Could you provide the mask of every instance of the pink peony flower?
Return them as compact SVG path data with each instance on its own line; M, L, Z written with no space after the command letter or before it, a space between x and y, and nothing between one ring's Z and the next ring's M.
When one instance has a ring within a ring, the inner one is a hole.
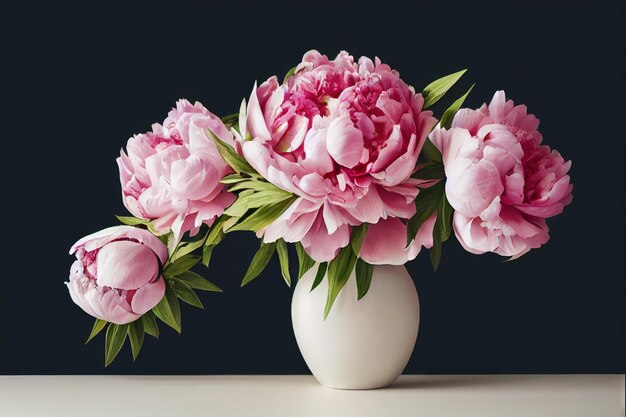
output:
M527 113L526 106L521 105L515 106L512 100L507 101L503 91L497 91L488 107L484 105L478 110L461 109L454 118L450 130L436 129L431 135L432 142L441 150L447 179L446 186L446 195L455 212L453 222L456 235L465 249L472 253L494 252L504 256L517 257L549 241L548 229L545 219L561 213L564 207L572 201L572 185L567 174L571 166L571 161L565 162L559 153L542 144L542 136L537 130L540 121L533 115Z
M154 228L161 233L172 231L177 239L186 231L196 232L203 223L210 225L236 197L227 191L219 181L230 171L220 155L212 139L207 136L205 129L209 128L223 141L234 145L232 135L219 118L211 113L198 102L193 105L186 100L179 100L162 125L154 124L151 132L136 135L127 141L127 155L122 149L118 162L124 204L133 215L139 218L153 220Z
M240 124L242 153L250 164L271 183L298 196L296 202L279 218L264 230L264 242L270 242L282 238L289 242L301 242L310 256L317 261L329 261L349 242L350 227L364 223L377 224L370 233L384 228L403 240L400 258L390 254L372 238L366 241L364 256L381 263L412 259L420 249L406 251L406 226L399 219L411 218L415 210L413 202L418 192L418 181L411 178L418 155L428 134L436 122L430 111L422 111L423 98L401 80L398 73L385 64L362 56L356 64L352 56L342 51L333 61L316 51L311 51L305 54L294 75L280 86L274 76L253 89L246 115L242 112Z
M76 253L76 259L71 268L69 282L66 283L72 300L86 312L96 318L118 324L125 324L135 320L158 304L165 294L165 283L161 273L161 268L167 260L168 256L167 248L161 241L148 231L130 226L114 226L82 238L71 247L70 254Z

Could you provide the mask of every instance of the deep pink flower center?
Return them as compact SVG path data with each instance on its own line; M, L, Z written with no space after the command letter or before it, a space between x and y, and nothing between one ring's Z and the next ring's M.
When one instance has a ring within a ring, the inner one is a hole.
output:
M172 132L168 138L162 136L151 132L150 131L147 135L149 139L149 143L151 147L158 151L164 149L168 148L172 146L178 146L183 145L183 141L176 132Z

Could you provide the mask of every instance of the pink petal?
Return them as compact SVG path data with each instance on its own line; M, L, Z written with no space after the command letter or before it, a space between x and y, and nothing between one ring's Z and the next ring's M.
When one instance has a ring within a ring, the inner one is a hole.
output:
M321 215L318 215L313 225L304 237L301 242L309 256L318 262L326 262L332 260L337 256L339 249L348 245L350 233L348 224L340 227L333 233L329 235Z
M118 289L127 289L125 290L137 289L149 282L156 276L159 270L159 263L155 254L151 249L139 243L128 241L115 241L103 246L99 252L97 258L97 268L98 272L97 283L100 286L107 286Z
M150 183L154 186L159 183L161 178L170 178L171 166L174 161L187 158L190 154L187 148L183 146L171 146L145 159L146 169L150 179Z
M278 117L281 111L280 105L283 103L285 92L281 87L276 89L266 90L269 95L266 101L262 99L260 101L261 103L265 102L264 106L262 103L263 111L263 115L267 126L274 126L275 119Z
M414 133L410 138L408 147L406 153L395 159L382 173L372 173L372 176L378 179L380 184L387 186L395 186L407 180L414 170L417 160L418 155L417 150L417 138Z
M498 247L498 239L494 234L490 234L488 229L481 227L481 218L470 218L465 216L458 212L455 212L453 216L453 225L457 239L460 242L464 249L473 254L480 254L493 251Z
M311 173L302 177L298 182L298 187L304 192L312 196L317 197L322 197L329 193L329 188L325 181L323 177L317 173Z
M257 94L257 86L255 82L248 106L247 113L247 118L246 122L247 126L247 131L254 137L260 137L268 140L271 137L269 132Z
M222 186L222 191L213 199L207 202L203 201L199 201L194 204L198 207L197 216L194 226L199 227L200 225L221 215L226 207L230 206L235 201L236 197L235 195L227 191Z
M413 242L411 243L412 247L414 245L423 246L427 248L432 248L433 244L433 235L434 227L436 220L436 213L430 216L420 227Z
M378 187L377 189L384 208L385 216L381 217L397 217L405 219L412 217L415 213L415 207L414 200L417 193L417 187L409 187L415 190L410 193L406 193L402 186L388 187Z
M486 117L478 110L463 108L456 113L451 125L451 128L461 128L466 129L472 134L476 134L480 126L481 121Z
M524 213L537 217L546 218L560 214L563 210L565 205L572 201L567 197L571 195L571 192L573 187L570 183L570 177L567 175L558 180L544 197L529 204L521 204L516 207Z
M355 166L360 161L363 151L363 135L353 124L348 115L343 115L332 121L328 128L326 142L326 146L331 157L338 163L346 167L351 168Z
M188 141L189 149L191 153L205 160L212 161L216 164L216 168L221 170L225 165L217 148L213 139L206 131L208 129L221 140L232 146L234 145L233 135L226 127L217 116L207 112L207 115L198 114L194 114L190 117L188 129L189 140Z
M380 219L386 217L385 206L383 201L377 191L377 186L371 186L366 192L364 196L358 200L354 208L348 210L358 221L365 223L376 223Z
M293 180L295 176L303 176L303 167L296 163L290 161L275 153L262 143L254 140L245 142L243 146L243 153L245 158L255 170L261 174L266 179L273 184L284 190L299 194L302 192L294 185Z
M134 313L141 315L150 310L158 304L165 294L165 280L160 276L155 282L150 283L138 289L134 295L131 302L131 306Z
M264 229L264 242L273 242L280 238L288 242L298 242L302 240L305 234L309 231L318 215L320 204L310 202L300 197L277 219L271 224Z
M365 113L357 112L353 115L356 117L356 124L357 128L361 131L365 139L373 139L376 135L376 129L374 124L370 117L368 117Z
M322 215L324 222L326 231L330 234L332 234L338 229L344 225L349 224L352 219L350 215L346 213L346 209L335 205L327 201L323 205Z
M534 223L530 221L522 215L519 211L514 208L504 206L500 211L500 217L507 227L513 230L514 234L526 239L542 233L546 227L545 225L545 221L537 219ZM511 234L508 230L505 234Z
M492 203L495 198L500 196L504 190L499 171L493 164L485 160L480 160L476 163L469 162L466 168L449 177L445 187L447 198L454 209L466 216L470 217L474 217L478 216Z
M401 103L397 101L390 98L388 92L384 90L380 95L377 100L376 107L380 109L390 119L391 123L396 125L400 122L400 118L403 113L403 107Z
M402 136L400 129L400 125L395 125L384 146L379 152L379 155L372 166L372 172L378 172L383 170L387 167L402 154L402 147L403 143Z
M143 191L138 200L138 204L141 210L147 218L157 218L172 214L172 203L173 201L171 188L167 181L164 177L161 177L159 181L156 185L150 187Z
M517 205L522 203L524 198L524 180L523 173L519 172L515 172L505 177L505 189L504 193L502 197L502 203L509 205Z
M290 121L289 127L281 139L280 142L276 148L279 152L292 152L301 146L305 138L309 125L309 121L306 117L298 115L294 115Z
M127 238L133 239L144 244L154 252L156 253L160 260L163 266L167 260L168 254L166 246L153 234L146 230L131 226L121 225L107 228L92 234L84 237L75 243L70 250L70 254L74 254L79 248L83 248L88 252L92 251L101 247L112 241Z
M191 154L190 158L174 161L171 167L171 177L170 181L173 192L177 195L192 200L198 200L210 194L217 186L222 186L219 182L221 176L219 172L214 168L214 164L199 158Z
M85 297L85 292L89 290L88 282L87 278L79 279L70 279L70 281L66 283L72 301L88 314L94 317L99 318L98 316L91 306L87 301ZM95 286L93 290L95 291Z
M432 247L432 225L434 225L434 221L425 223L423 227L426 231L408 247L406 246L407 238L407 229L405 224L398 218L389 218L385 220L381 219L378 223L369 225L368 231L359 256L368 263L375 265L401 265L415 258L419 254L422 243L428 243L427 239L423 239L423 235L428 233L427 229L430 228L430 244Z
M101 295L99 303L100 305L100 318L107 321L120 325L129 323L138 319L140 316L130 311L130 307L126 301L114 290L110 290Z
M505 109L506 97L504 91L500 90L495 93L489 106L489 113L491 117L494 121L499 121L503 118L505 113Z
M433 143L440 151L442 155L443 164L447 174L454 168L456 161L460 158L461 149L464 149L466 153L470 150L468 148L470 145L472 149L477 150L480 143L474 138L472 136L468 130L459 128L453 128L449 130L441 129L436 129L430 134L430 139Z
M322 175L333 171L334 167L333 161L326 147L326 141L327 129L317 129L313 128L308 131L304 140L304 150L305 156L301 163L302 166L307 170L316 172Z

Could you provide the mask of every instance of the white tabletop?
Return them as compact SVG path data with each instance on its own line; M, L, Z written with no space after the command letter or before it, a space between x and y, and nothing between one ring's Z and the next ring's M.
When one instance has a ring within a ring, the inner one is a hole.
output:
M329 389L319 385L311 376L0 376L0 417L38 416L89 417L142 417L233 416L306 417L358 416L363 417L423 416L432 417L443 416L484 417L495 416L606 417L624 416L624 375L526 375L470 376L442 375L438 376L403 376L390 388L367 391L343 391Z

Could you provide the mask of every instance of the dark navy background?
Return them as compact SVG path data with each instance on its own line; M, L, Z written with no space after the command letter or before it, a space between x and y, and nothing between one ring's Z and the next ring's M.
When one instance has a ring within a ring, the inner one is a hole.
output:
M255 80L283 74L311 47L333 57L343 48L355 55L378 56L418 90L435 78L466 67L470 69L453 94L458 97L473 82L477 83L467 103L477 107L500 88L540 118L544 140L573 162L574 203L550 222L551 241L513 263L494 255L477 256L464 252L454 238L445 245L440 272L433 273L426 252L407 266L416 283L422 304L422 319L416 348L406 373L623 373L624 367L624 84L623 3L616 1L497 2L480 4L465 1L412 5L307 2L285 5L158 1L120 4L62 1L1 3L2 89L3 250L0 328L0 374L95 373L181 374L308 373L295 342L290 321L290 289L283 284L275 259L261 277L242 290L238 285L258 244L252 234L232 234L216 251L207 276L225 289L225 294L202 294L206 311L183 305L183 332L180 336L163 325L160 341L147 337L140 358L133 364L127 346L109 369L103 366L103 336L83 347L93 320L72 303L64 285L72 260L66 251L79 237L116 223L113 214L124 214L115 159L130 134L146 131L154 121L161 121L179 97L198 100L220 116L237 111L242 97L248 96Z

